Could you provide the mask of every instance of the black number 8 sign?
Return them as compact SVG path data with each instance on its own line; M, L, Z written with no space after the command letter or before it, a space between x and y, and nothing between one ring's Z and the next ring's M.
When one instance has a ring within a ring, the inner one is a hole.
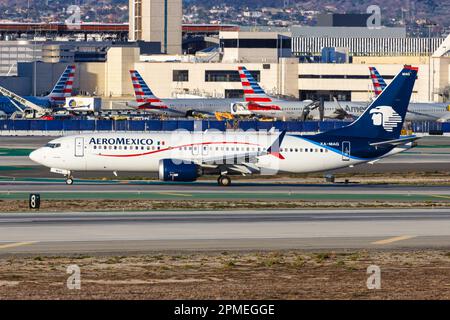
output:
M40 195L38 194L30 194L29 199L29 208L32 209L39 209L40 207Z

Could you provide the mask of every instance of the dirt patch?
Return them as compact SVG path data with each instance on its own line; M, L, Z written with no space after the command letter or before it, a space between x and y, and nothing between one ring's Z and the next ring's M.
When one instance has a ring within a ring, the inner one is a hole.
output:
M332 208L422 208L430 207L443 208L450 207L450 198L448 199L440 199L436 201L410 201L406 202L398 201L306 201L294 201L284 200L280 202L257 200L236 200L230 199L226 201L214 200L179 201L169 200L101 200L62 200L42 201L40 210L51 212L63 212L104 211L141 211L164 210L199 210L226 209L230 210L237 209L280 209L315 208L319 209ZM0 200L0 212L25 212L30 210L28 201L24 200Z
M84 256L62 257L16 257L0 259L0 292L0 299L52 299L56 298L73 299L450 299L450 252L435 250L422 250L418 251L383 251L319 252L315 253L300 251L274 252L234 252L181 254L169 253L149 255L118 257L92 257ZM81 290L68 290L66 284L69 276L66 272L66 267L73 264L79 265L81 272ZM378 265L381 269L381 290L371 290L367 288L367 269L368 265Z

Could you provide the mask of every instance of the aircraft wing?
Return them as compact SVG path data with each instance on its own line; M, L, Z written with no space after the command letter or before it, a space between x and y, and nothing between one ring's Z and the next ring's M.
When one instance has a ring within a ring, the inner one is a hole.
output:
M212 169L219 168L240 173L244 175L246 174L250 174L261 171L258 165L258 157L266 155L271 155L283 160L284 158L280 151L280 147L287 131L282 131L269 148L265 150L250 152L246 152L219 157L207 157L192 161L202 167Z
M264 152L255 152L251 153L245 153L232 155L225 157L214 157L204 158L200 160L193 162L201 167L207 169L213 169L220 168L224 171L233 171L244 175L259 172L259 168L257 164L257 157L268 153Z
M411 142L413 142L421 138L416 136L411 136L409 137L408 137L392 140L385 141L373 143L369 144L372 146L379 146L390 145L394 146L401 145Z
M437 122L446 122L450 120L450 113L445 116L438 119L437 118Z

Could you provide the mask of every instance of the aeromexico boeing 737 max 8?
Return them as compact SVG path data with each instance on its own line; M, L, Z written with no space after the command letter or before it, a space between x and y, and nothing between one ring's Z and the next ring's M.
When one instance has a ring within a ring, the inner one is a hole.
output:
M399 137L418 70L406 65L389 85L371 104L357 120L345 127L314 135L304 135L269 132L202 132L130 133L97 133L78 135L59 138L32 152L30 158L34 161L50 168L52 172L66 175L68 184L73 184L73 173L77 171L131 171L158 172L161 180L168 181L194 181L203 173L215 173L219 175L218 183L223 186L231 184L230 174L266 174L279 172L300 173L330 170L374 161L406 150L414 146L415 136Z

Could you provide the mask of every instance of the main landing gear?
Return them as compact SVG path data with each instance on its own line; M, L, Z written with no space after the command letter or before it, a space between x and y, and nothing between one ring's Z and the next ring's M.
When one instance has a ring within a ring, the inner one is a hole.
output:
M229 186L231 184L231 180L230 177L229 177L225 175L221 175L221 177L220 175L217 181L220 187L221 186Z

